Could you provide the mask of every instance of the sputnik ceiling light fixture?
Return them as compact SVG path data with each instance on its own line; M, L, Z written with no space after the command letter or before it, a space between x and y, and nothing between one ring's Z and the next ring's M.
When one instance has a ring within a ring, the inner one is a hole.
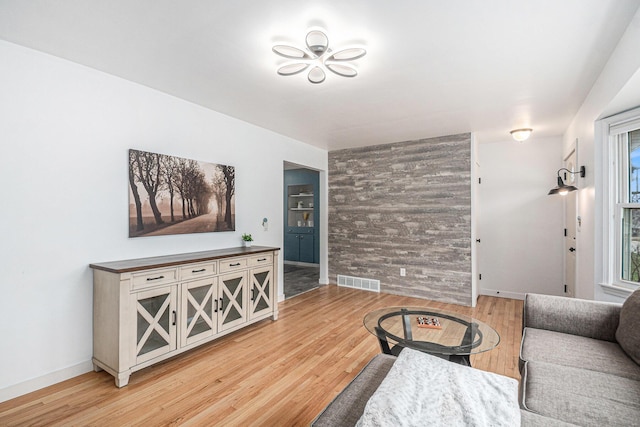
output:
M316 84L322 83L326 77L326 69L340 76L347 77L354 77L358 74L356 69L350 62L362 57L367 53L364 48L355 47L345 48L334 53L329 47L329 42L328 38L324 32L319 30L312 30L308 32L305 40L306 44L306 49L300 49L294 46L282 45L275 45L272 49L274 53L291 61L284 64L277 70L278 74L284 76L289 76L297 74L311 68L308 73L308 79L311 83Z

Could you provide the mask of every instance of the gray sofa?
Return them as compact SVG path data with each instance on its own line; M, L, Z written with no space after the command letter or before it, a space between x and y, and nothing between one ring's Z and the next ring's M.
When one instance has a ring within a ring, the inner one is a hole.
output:
M391 368L397 356L382 354L377 354L361 371L316 418L310 426L315 427L354 427L363 413L367 402L382 382Z
M550 296L529 294L525 298L523 322L523 335L520 354L520 367L522 378L520 385L521 422L523 426L535 426L556 427L577 425L590 426L609 426L640 425L640 367L636 361L640 360L640 291L636 291L628 301L634 299L634 305L625 303L625 313L621 322L622 305ZM395 356L380 354L372 359L356 377L313 421L312 427L350 427L356 424L363 412L367 402L386 376L395 361ZM624 342L624 351L619 344L620 340Z
M523 322L523 334L520 353L520 402L526 417L532 413L539 416L531 420L533 425L547 426L553 420L584 426L640 426L640 366L630 356L640 351L628 337L640 331L640 305L631 306L631 296L625 306L627 314L625 325L621 324L622 305L609 303L533 294L528 294L525 299ZM640 294L637 290L632 299L640 302ZM619 340L627 341L624 350Z

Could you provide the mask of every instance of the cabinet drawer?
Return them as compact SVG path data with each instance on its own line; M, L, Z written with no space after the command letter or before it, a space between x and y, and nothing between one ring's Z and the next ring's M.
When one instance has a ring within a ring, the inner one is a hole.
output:
M220 264L219 267L220 273L223 273L243 269L247 268L248 264L248 257L241 257L239 258L231 258L220 260Z
M171 283L177 281L177 268L169 268L163 269L149 270L132 274L131 285L131 290L139 290L159 285Z
M188 280L193 278L197 278L215 274L217 270L216 265L218 264L215 262L208 262L210 263L195 264L191 264L180 268L180 276L181 280Z
M249 266L251 267L263 265L271 265L273 261L273 254L271 253L265 253L267 254L262 254L250 257L248 261Z

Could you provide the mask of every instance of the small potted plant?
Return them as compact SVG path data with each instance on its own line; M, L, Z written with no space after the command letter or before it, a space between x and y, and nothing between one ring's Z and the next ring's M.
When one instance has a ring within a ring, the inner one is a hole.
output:
M251 247L251 246L253 239L251 235L246 233L241 236L243 243L245 247Z

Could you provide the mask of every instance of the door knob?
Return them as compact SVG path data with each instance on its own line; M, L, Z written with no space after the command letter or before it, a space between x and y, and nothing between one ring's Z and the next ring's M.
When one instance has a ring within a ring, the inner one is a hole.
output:
M574 252L577 250L575 248L571 247L569 249L570 252Z

